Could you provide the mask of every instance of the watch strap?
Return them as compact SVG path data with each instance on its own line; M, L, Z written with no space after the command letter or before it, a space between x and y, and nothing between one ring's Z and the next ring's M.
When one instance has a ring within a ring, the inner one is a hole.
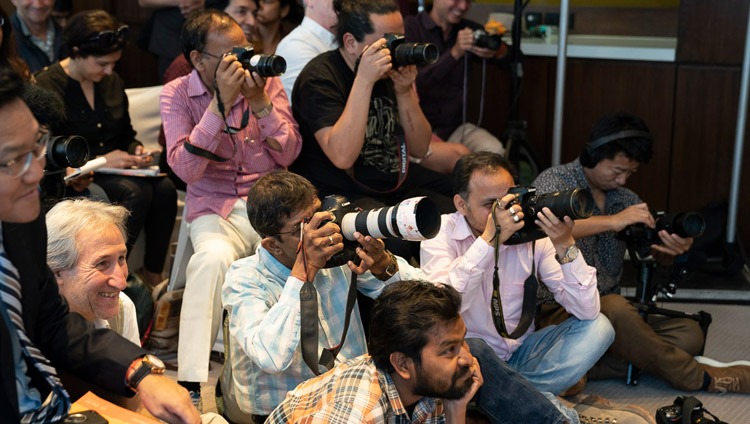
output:
M398 271L398 262L396 256L389 251L387 249L386 252L390 258L390 263L382 273L377 274L373 273L373 276L379 280L386 281L394 276Z

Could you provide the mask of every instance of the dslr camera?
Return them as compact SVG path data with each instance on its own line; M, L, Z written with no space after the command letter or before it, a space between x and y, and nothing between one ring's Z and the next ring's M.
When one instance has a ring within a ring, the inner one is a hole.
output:
M593 214L594 204L593 196L589 190L580 188L560 192L537 194L535 187L526 187L517 186L509 188L508 194L518 194L515 200L506 205L506 210L515 205L519 205L524 215L524 227L514 233L504 244L509 245L520 244L547 237L543 230L536 225L537 213L545 207L549 208L560 220L567 216L573 219L584 219L589 217Z
M329 211L335 217L330 222L336 222L341 228L341 232L344 239L344 249L333 256L326 264L326 268L338 267L356 258L355 251L359 244L354 237L354 232L359 232L364 236L369 235L374 238L397 238L412 241L420 241L432 238L438 234L441 224L440 213L435 202L424 196L406 199L393 206L367 210L363 210L353 205L345 196L337 195L325 196L319 211Z
M661 240L658 235L658 231L665 230L671 234L676 234L681 237L685 238L690 237L697 237L703 234L706 224L702 215L695 212L686 212L671 214L662 211L653 213L656 220L655 226L653 229L643 224L634 224L627 227L618 234L618 237L634 247L639 256L644 257L648 256L650 252L650 246L653 244L662 244Z
M478 47L487 48L491 50L495 51L500 49L502 45L501 36L500 34L490 34L483 29L479 28L473 31L474 45Z
M262 77L271 77L280 76L284 74L286 70L286 62L284 58L276 55L256 54L253 45L250 44L245 46L234 47L228 54L236 55L238 61L242 64L243 68L251 72L255 72Z
M387 33L383 35L386 40L385 47L390 50L392 58L392 65L394 69L401 66L414 65L426 65L436 62L439 56L439 50L434 44L428 43L406 43L403 34L393 33Z
M657 424L680 424L684 423L699 424L726 424L715 416L704 409L701 402L694 397L678 396L672 405L662 407L656 410L656 420ZM704 412L710 415L714 420L709 419L704 416ZM686 409L690 409L690 414L688 417L682 416L687 414Z
M44 176L40 183L42 193L41 198L44 205L51 205L64 196L65 190L64 176L67 167L78 168L84 165L88 161L90 152L87 141L81 136L73 135L71 136L54 136L50 138L47 144L46 155L46 164L44 172Z

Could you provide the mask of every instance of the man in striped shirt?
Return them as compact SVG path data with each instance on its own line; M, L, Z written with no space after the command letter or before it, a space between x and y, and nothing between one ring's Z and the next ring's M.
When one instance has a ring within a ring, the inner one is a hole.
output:
M362 355L338 366L327 373L303 383L289 393L283 403L277 407L266 422L271 424L294 423L298 422L342 424L357 423L464 423L466 415L466 407L483 382L478 362L470 353L464 339L466 328L460 315L461 296L454 288L421 281L400 281L388 286L377 299L372 310L371 338L369 343L370 355Z

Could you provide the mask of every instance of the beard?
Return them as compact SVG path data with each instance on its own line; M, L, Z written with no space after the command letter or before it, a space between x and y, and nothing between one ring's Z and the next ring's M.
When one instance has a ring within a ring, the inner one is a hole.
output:
M424 371L421 362L417 367L417 381L414 390L415 394L420 396L453 400L461 398L470 390L474 379L465 377L470 373L470 366L458 368L453 375L450 386L446 388L439 387L439 383L434 380L430 375ZM466 381L461 383L458 381L465 378Z

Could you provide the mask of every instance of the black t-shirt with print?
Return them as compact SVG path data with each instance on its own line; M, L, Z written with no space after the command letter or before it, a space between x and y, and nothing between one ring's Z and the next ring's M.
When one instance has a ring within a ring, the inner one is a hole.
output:
M354 182L344 171L335 167L322 150L314 135L319 129L335 125L342 114L354 81L355 74L348 66L338 49L321 54L308 63L295 82L292 97L292 106L294 117L298 123L303 140L302 151L290 170L306 177L317 187L321 195L358 193L369 195L371 191ZM398 152L398 136L403 136L404 132L399 120L396 98L392 79L382 79L375 84L372 92L363 147L353 169L357 181L377 190L388 190L394 187L398 181L400 156Z

